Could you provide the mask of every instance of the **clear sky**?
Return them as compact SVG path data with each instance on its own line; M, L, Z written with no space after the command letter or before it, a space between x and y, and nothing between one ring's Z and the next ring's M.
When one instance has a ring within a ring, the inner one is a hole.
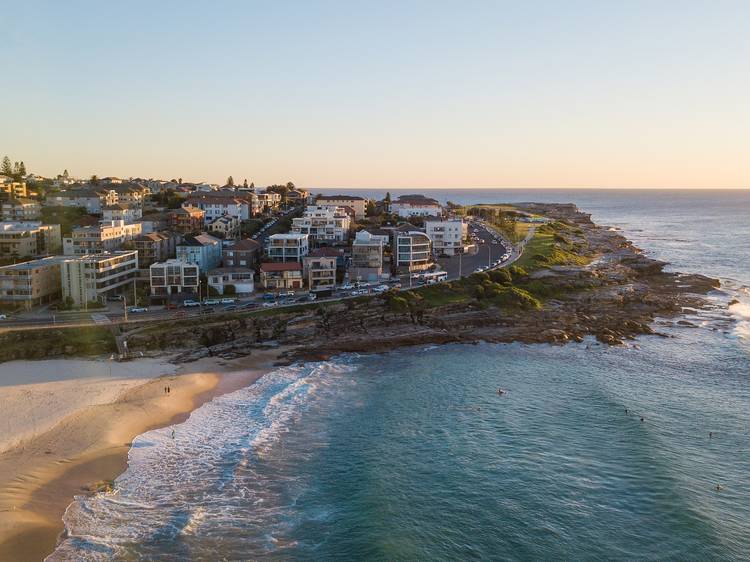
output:
M0 154L24 161L33 173L52 174L137 176L221 182L229 175L261 185L288 180L309 187L750 187L750 4L747 0L435 1L167 1L87 2L2 2Z

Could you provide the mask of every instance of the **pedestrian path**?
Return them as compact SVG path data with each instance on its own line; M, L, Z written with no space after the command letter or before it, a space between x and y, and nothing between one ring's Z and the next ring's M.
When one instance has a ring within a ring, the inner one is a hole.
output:
M91 314L91 317L93 321L97 324L107 324L111 323L111 320L104 314L98 313L94 313L96 314Z

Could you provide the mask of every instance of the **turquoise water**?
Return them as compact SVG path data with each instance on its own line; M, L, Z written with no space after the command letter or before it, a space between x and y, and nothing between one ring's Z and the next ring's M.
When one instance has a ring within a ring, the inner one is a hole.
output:
M750 297L748 197L712 202L699 195L679 203L653 195L649 202L592 194L580 204L599 220L618 226L659 258L672 256L678 269L721 275L729 288L712 296L717 308L688 316L698 328L658 325L670 338L644 337L628 347L610 348L591 342L561 347L514 345L447 346L400 350L384 355L338 357L334 361L281 368L249 387L210 402L177 427L145 433L134 442L128 470L117 480L115 493L74 501L64 518L70 535L50 560L194 560L449 560L482 559L537 560L741 560L750 558L750 370L745 309ZM726 302L735 296L743 301L727 312Z

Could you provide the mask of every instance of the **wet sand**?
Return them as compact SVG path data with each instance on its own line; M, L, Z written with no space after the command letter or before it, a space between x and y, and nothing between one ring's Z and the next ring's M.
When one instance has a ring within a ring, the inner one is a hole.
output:
M145 431L183 421L191 411L216 396L249 385L271 369L282 350L263 350L241 359L231 361L201 360L178 369L165 363L155 365L153 360L125 363L127 371L109 378L109 368L105 362L76 362L75 369L88 369L87 377L62 380L60 374L72 368L65 360L41 362L37 370L51 369L52 380L27 384L8 384L26 380L40 380L39 376L29 378L27 371L35 371L35 362L0 365L0 408L15 413L0 421L0 560L41 560L52 551L63 528L62 516L74 495L94 492L103 483L114 479L125 470L131 441ZM170 394L164 392L164 386L170 386Z

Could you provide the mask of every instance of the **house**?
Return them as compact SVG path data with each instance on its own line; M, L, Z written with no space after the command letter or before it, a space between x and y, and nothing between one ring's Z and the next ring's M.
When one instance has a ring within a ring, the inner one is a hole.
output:
M432 251L430 238L425 233L418 230L412 225L406 224L394 229L392 246L395 259L395 267L411 272L428 269L431 265L432 261Z
M221 240L208 234L204 234L186 236L182 242L176 246L176 255L178 259L188 263L197 264L201 272L204 273L219 266L221 262Z
M128 205L142 207L145 199L150 194L150 190L146 186L132 183L121 183L123 184L113 186L113 189L117 195L117 202Z
M280 207L281 201L281 195L278 193L265 191L263 192L257 192L256 194L261 212L268 210L274 210Z
M192 296L199 297L200 287L200 273L198 265L177 259L172 259L151 264L149 270L150 291L153 300L160 301L168 301L174 296L188 297Z
M41 213L41 206L38 201L22 197L2 202L0 217L1 215L3 220L24 221L35 220L39 218Z
M293 204L298 204L305 203L309 196L309 192L303 189L299 188L295 188L287 191L286 195L287 201Z
M302 264L297 262L285 262L283 263L262 263L260 267L260 281L262 286L266 289L270 290L293 289L300 289L303 285L303 277Z
M45 205L50 206L79 207L85 208L88 213L100 215L103 207L113 205L118 203L118 196L115 190L87 184L81 188L70 190L48 196Z
M15 221L2 221L0 225L0 258L6 259L11 258L18 258L30 256L44 256L59 253L62 248L60 225L44 225L40 222L34 221L19 222Z
M0 267L0 304L14 306L20 306L27 310L33 307L59 298L61 291L61 265L65 258L58 256L52 256L16 264Z
M137 250L108 252L67 258L62 262L61 275L62 295L64 299L72 299L73 303L79 307L95 301L105 302L106 297L118 294L124 294L134 287L138 269Z
M221 216L230 216L238 218L240 220L247 220L251 215L250 206L246 200L238 197L229 197L218 195L205 195L202 194L189 197L183 205L198 208L204 211L206 221L212 221Z
M127 248L138 250L139 269L149 268L153 263L166 261L175 257L176 253L176 247L182 240L182 236L178 234L167 231L161 232L154 232L143 234L135 238L127 244Z
M222 260L224 267L253 267L259 262L262 251L262 247L260 243L251 239L243 239L222 247Z
M305 210L303 216L292 219L291 232L309 235L309 240L318 243L334 243L348 240L351 223L350 218L343 208L334 206L308 206Z
M226 240L238 238L240 234L240 219L234 216L225 215L216 218L207 224L207 230L219 237Z
M468 234L468 226L461 218L456 219L432 220L425 220L425 230L427 235L431 240L434 251L441 255L443 254L451 256L456 255L464 251L464 242L467 238Z
M282 262L291 261L296 261L301 262L302 258L309 253L309 237L307 234L295 233L287 233L285 234L275 234L268 237L267 241L266 252L269 259Z
M63 239L63 254L68 255L83 255L94 254L121 249L125 243L141 235L141 223L126 224L123 220L101 220L97 226L81 226L72 229L71 235Z
M135 222L142 217L142 207L139 205L120 203L116 203L118 204L106 206L102 208L102 219L108 221L122 221L127 224L130 224Z
M442 208L437 200L417 194L402 195L390 204L390 212L404 218L408 218L414 216L440 216L442 212Z
M190 206L184 206L169 213L169 227L178 232L185 234L200 232L204 227L205 215L204 211L198 208Z
M322 248L312 251L311 254L303 258L303 275L309 290L334 289L336 282L337 261L340 253L332 248Z
M388 239L387 235L374 235L367 231L361 231L356 233L352 248L351 263L349 277L353 280L375 281L381 278L383 274L383 252Z
M227 294L246 295L251 294L254 290L254 270L242 267L223 267L214 269L208 272L208 285L213 288L221 295ZM233 287L230 291L229 287Z
M23 197L27 197L28 195L26 181L17 181L8 176L0 175L0 193L4 193L12 198Z
M319 195L317 198L317 205L342 206L347 206L352 208L355 213L355 218L364 218L366 214L367 199L358 196L338 195Z

